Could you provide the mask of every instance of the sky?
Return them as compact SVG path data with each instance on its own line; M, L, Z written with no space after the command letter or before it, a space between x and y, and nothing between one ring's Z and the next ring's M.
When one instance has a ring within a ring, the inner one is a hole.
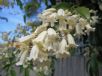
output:
M8 21L7 23L5 20L0 19L0 43L3 43L3 39L2 41L1 36L2 32L7 32L14 31L17 26L17 24L25 25L23 18L24 12L20 9L18 5L14 5L14 8L11 7L7 8L9 7L5 7L0 11L0 15L1 17L5 17L9 20ZM46 7L44 3L42 2L40 6L37 11L37 13L39 13L43 11ZM31 19L30 17L29 20L34 20L32 21L36 20L37 16L36 14L35 17L34 15Z

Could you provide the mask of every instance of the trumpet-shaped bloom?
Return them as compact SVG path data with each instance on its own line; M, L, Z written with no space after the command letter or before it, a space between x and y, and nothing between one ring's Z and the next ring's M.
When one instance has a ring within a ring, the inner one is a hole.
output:
M44 11L43 12L43 13L48 12L55 12L57 10L54 8L50 8Z
M74 16L70 16L66 18L67 20L67 24L71 26L75 26L77 24L77 20Z
M66 53L68 54L67 50L66 46L67 48L67 40L66 42L65 38L63 38L59 46L59 51L61 54Z
M57 54L55 54L57 58L65 57L69 55L71 54L68 52L67 45L68 47L67 42L65 39L66 38L63 38L59 45L59 50L55 53Z
M86 20L82 18L79 19L79 24L81 25L82 29L84 29L86 24L88 23L87 20Z
M65 18L65 13L63 9L59 9L57 12L57 19L62 20Z
M77 36L78 35L84 34L83 33L81 26L78 24L76 24L75 28Z
M48 23L44 23L44 24L40 26L35 30L34 34L37 35L43 31L46 31L48 26L50 25Z
M17 40L20 42L24 42L28 41L35 36L33 35L35 34L30 34L32 35L29 35L22 37Z
M24 51L21 56L19 62L16 63L16 65L23 65L24 61L25 63L25 58L27 57L28 51Z
M56 32L53 28L49 28L47 31L48 38L51 40L53 40L57 37L57 33Z
M61 16L65 16L65 13L63 9L59 9L57 13L59 17L60 16L61 18Z
M30 57L29 55L28 60L32 60L30 59L36 60L38 57L39 51L40 51L37 45L34 45L31 50L30 53Z
M88 31L94 31L96 29L94 28L93 28L88 24L86 25L85 26Z
M35 42L39 42L43 43L46 37L47 33L47 31L44 31L40 33L33 41L33 44Z
M72 47L72 46L76 46L75 40L74 39L72 35L71 34L67 34L68 45Z
M55 22L56 22L56 19L57 13L52 13L52 14L48 16L48 22L52 23L51 24L51 27L53 27Z

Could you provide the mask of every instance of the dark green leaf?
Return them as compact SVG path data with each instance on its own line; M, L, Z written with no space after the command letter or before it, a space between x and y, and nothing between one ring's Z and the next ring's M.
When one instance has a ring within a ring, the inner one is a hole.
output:
M70 9L72 7L71 4L70 4L63 2L61 3L60 3L56 5L52 6L57 9L63 8L61 9Z
M21 9L23 9L23 5L21 1L22 0L16 0L17 4L18 5L19 5Z
M16 76L16 71L13 69L11 69L10 74L11 72L11 76Z
M90 15L89 8L83 7L77 7L76 10L80 15L87 19L90 19Z
M29 76L29 70L30 69L26 68L24 70L24 76Z

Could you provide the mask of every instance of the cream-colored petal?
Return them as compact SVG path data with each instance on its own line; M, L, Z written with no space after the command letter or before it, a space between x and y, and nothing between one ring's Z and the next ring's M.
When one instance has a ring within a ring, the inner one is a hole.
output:
M75 34L77 35L81 35L83 33L82 30L81 26L78 24L76 24L75 29L76 30Z
M32 34L30 35L28 35L20 38L16 41L22 42L25 42L29 40L35 36L36 35Z
M71 34L67 34L68 45L72 47L75 47L76 45L75 41L72 35Z
M87 20L83 19L85 18L80 18L79 21L79 23L82 27L84 29L86 24L88 23Z
M56 32L53 28L49 28L47 31L48 35L48 37L51 41L51 38L53 40L57 37L57 33Z
M59 9L57 13L59 17L60 16L65 16L65 13L63 9Z
M94 31L96 29L94 28L93 28L89 25L91 24L89 24L85 25L85 26L88 31Z
M50 8L48 9L43 11L43 13L48 12L55 12L57 10L54 8Z
M39 42L42 42L43 43L47 35L47 31L44 31L40 33L37 37L37 39L36 37L33 41L33 43Z
M28 51L24 51L20 58L19 62L16 63L16 65L23 65L23 64L28 53Z
M38 27L37 28L34 33L36 35L40 34L42 31L46 31L48 26L50 25L47 23L44 24Z
M62 55L64 52L67 52L67 48L66 50L67 44L67 40L66 42L65 38L63 38L59 46L59 51Z
M36 45L34 45L31 50L30 55L28 58L28 60L32 60L30 59L36 60L38 58L39 50L38 46Z

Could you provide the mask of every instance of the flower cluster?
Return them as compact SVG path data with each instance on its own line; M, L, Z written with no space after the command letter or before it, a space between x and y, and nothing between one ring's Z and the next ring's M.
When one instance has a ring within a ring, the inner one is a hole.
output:
M18 42L16 42L14 46L18 47L21 51L20 52L17 56L18 63L17 61L16 65L22 65L26 66L30 60L33 64L34 65L34 69L38 70L38 66L40 70L44 70L44 68L39 67L41 66L45 67L46 70L45 73L48 69L47 65L48 66L50 62L49 56L55 56L57 58L64 58L68 56L70 56L70 48L76 48L78 46L75 41L74 36L80 36L91 31L93 31L96 29L94 28L93 28L87 20L87 19L82 18L80 15L74 14L67 10L60 9L56 10L55 8L51 8L44 11L40 14L38 16L41 21L42 21L42 25L38 26L35 31L31 34L20 38L19 37Z

